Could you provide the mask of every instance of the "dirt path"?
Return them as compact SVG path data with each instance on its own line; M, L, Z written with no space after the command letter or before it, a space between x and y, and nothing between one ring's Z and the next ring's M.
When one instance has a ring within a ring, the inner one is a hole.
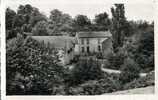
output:
M139 88L133 89L121 91L111 93L107 93L110 94L114 95L121 94L154 94L155 93L155 89L154 86L147 86L149 87ZM105 95L107 94L102 94Z
M113 73L120 74L122 72L120 70L116 70L105 68L102 67L102 69L101 67L102 71L109 73ZM143 77L147 75L147 73L140 73L140 77Z

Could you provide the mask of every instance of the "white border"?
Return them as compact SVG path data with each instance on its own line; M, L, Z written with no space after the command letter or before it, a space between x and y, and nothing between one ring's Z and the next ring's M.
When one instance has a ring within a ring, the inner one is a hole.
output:
M1 0L1 7L0 5L1 9L0 8L1 16L1 100L6 100L6 95L5 97L6 91L5 85L6 87L5 83L6 84L5 80L6 82L6 76L5 78L6 74L5 72L6 72L5 66L6 62L5 64L6 59L4 58L6 58L5 55L6 57L5 52L6 52L5 47L6 47L5 44L5 7L4 3L5 5L4 0Z
M158 12L157 14L158 10L158 0L155 4L155 8L154 13L155 11L154 16L154 32L155 46L155 95L157 95L158 93L158 67L157 69L158 62L158 58L157 60L158 56L158 33L157 35L158 31Z
M6 70L5 68L6 64L6 51L5 46L6 48L5 39L5 12L6 4L5 0L1 0L1 4L3 4L0 6L1 8L0 13L1 11L1 83L1 92L2 100L32 100L36 99L41 100L75 100L106 100L119 100L117 99L124 100L128 100L126 99L133 100L156 100L158 89L157 84L156 86L155 93L156 94L150 95L110 95L92 96L7 96L6 98L6 72L5 74ZM156 16L158 16L158 3L155 2L155 65L156 81L156 85L158 82L157 77L158 68L157 70L156 66L158 63L157 59L158 47L156 46L158 42L158 34L157 35L156 33L158 33L158 24L157 25L158 20ZM152 1L152 0L89 0L91 1L95 3L95 2L104 1L110 3L148 3ZM40 3L40 0L39 1ZM52 1L53 3L53 0ZM153 0L154 1L156 0Z

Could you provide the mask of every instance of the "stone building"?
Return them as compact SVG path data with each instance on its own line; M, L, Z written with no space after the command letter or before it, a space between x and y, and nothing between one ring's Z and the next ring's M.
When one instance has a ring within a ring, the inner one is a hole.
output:
M31 36L32 38L40 42L44 42L44 44L48 45L49 43L49 47L50 46L58 51L58 54L57 54L59 58L61 64L64 65L69 64L74 57L74 50L76 42L74 37L64 36Z
M44 42L43 43L52 47L58 51L58 56L61 64L63 65L70 64L72 60L74 60L75 55L80 55L80 56L84 55L88 56L92 54L92 55L98 53L102 53L104 56L105 57L112 52L112 36L110 32L108 31L104 32L80 32L76 33L76 37L64 36L30 36L34 39L40 42Z
M111 31L106 31L104 32L80 32L76 33L77 45L76 43L75 49L76 53L80 55L91 54L96 53L100 53L98 52L107 54L111 51L112 47L112 36L110 32Z

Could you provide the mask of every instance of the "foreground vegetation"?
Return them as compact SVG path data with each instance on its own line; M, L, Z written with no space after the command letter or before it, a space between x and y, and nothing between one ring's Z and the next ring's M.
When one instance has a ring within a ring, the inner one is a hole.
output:
M154 74L150 75L150 74L143 78L139 78L139 70L136 66L134 62L129 60L124 62L126 62L123 66L124 66L123 73L119 75L120 74L110 74L102 72L100 65L95 60L91 59L87 61L79 61L77 65L71 70L64 69L62 66L57 65L57 63L58 59L51 56L56 54L53 48L45 47L45 46L30 38L23 39L25 38L21 37L18 37L9 42L8 41L7 50L7 94L10 95L20 94L23 95L46 95L51 94L58 95L56 94L63 95L97 95L116 91L126 89L145 86L154 85ZM49 50L54 51L54 52L49 52L51 51Z

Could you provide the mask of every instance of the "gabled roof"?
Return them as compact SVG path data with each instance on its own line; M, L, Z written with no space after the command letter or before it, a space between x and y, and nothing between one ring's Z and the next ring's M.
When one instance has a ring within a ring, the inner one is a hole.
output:
M96 32L92 31L94 32L78 32L77 35L79 38L98 38L111 37L112 36L110 32L111 31L104 31Z
M32 38L40 42L43 42L47 45L49 42L50 46L53 46L55 48L60 48L61 49L66 47L68 50L68 48L72 48L73 47L75 42L76 42L75 37L63 36L31 36Z

